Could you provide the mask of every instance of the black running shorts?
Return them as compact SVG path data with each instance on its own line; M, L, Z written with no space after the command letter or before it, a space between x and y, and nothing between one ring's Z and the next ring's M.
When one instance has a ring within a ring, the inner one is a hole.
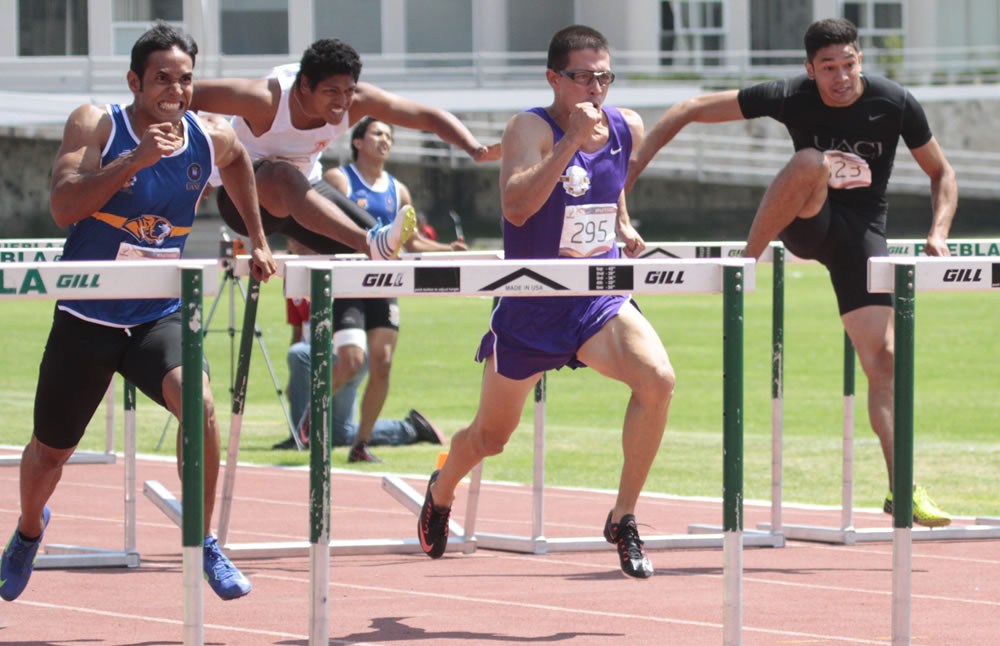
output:
M361 329L367 331L378 328L388 328L398 331L400 319L397 298L359 298L357 299L335 299L333 303L333 318L334 332L349 329Z
M872 294L867 291L867 260L871 257L888 255L886 237L877 220L864 217L841 205L833 204L828 199L814 218L798 218L785 228L779 236L789 251L799 257L818 260L828 269L838 303L840 315L868 305L892 305L892 295L881 293Z
M265 235L278 234L294 239L319 254L325 255L341 253L356 253L355 249L306 228L296 221L293 216L282 218L273 215L261 208L261 219ZM340 208L360 227L366 230L374 227L378 224L373 217L352 201L323 180L311 185L317 192ZM236 207L223 186L216 188L218 209L223 220L228 226L241 235L248 236L245 224Z
M182 364L181 329L181 315L178 311L157 320L126 329L106 326L86 321L57 308L41 362L34 409L34 434L45 445L60 449L72 448L78 444L103 397L114 373L118 372L154 401L163 406L162 381L168 372Z

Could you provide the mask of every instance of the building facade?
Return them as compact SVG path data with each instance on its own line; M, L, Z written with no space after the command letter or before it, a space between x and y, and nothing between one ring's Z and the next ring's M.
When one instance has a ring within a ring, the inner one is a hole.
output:
M801 61L801 35L808 24L819 17L846 16L859 26L863 47L880 53L867 63L924 73L926 80L949 81L948 70L970 68L995 81L1000 39L1000 3L989 0L575 0L0 0L0 56L4 69L20 66L39 71L43 62L58 67L60 58L89 60L90 69L107 58L127 55L135 39L158 17L184 27L196 38L207 66L200 66L202 76L248 70L250 75L277 59L293 60L318 37L339 37L353 44L365 57L367 66L390 68L398 78L414 72L424 80L439 72L444 80L456 78L455 69L475 69L470 78L478 84L490 84L490 70L501 70L496 80L518 81L517 68L536 67L553 31L570 23L590 24L605 33L630 74L625 79L697 80L722 70L749 69L745 77L761 75L752 71L772 65L798 66ZM36 75L32 72L24 74L29 83Z

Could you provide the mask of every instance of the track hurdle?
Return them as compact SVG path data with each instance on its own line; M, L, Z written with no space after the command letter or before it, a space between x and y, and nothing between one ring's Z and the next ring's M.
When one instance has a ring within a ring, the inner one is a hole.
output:
M259 292L259 283L250 275L249 256L237 256L233 270L235 276L250 276L249 292L245 313L233 399L233 406L226 462L223 473L221 496L217 526L218 540L231 559L306 555L310 549L309 543L304 541L261 542L253 543L230 543L228 539L238 463L239 447L252 343ZM368 538L352 540L329 540L330 551L335 554L420 553L419 542L415 539ZM182 506L170 492L157 481L146 481L144 485L144 494L176 524L181 525ZM330 256L278 254L273 256L277 266L276 277L285 278L286 262L308 260L315 262L335 260L339 262L364 259L360 254ZM497 252L474 251L470 252L428 252L421 254L407 254L413 260L449 258L498 260L502 255ZM464 529L454 521L449 528L456 540L449 550L462 549ZM387 488L390 494L396 493Z
M61 259L64 240L59 238L42 238L40 239L8 239L0 240L0 265L17 262L53 262ZM70 459L70 464L113 464L116 460L114 449L114 384L112 380L106 396L106 427L104 451L76 451ZM0 466L20 464L20 456L2 456L0 460Z
M183 556L184 560L185 610L184 642L185 646L201 646L203 642L202 554L203 538L203 452L201 306L203 295L214 295L219 290L215 261L150 261L82 261L13 263L0 266L0 300L25 299L81 299L182 298L182 325L184 397L183 434L184 457L182 466L185 497L197 502L187 506L184 519ZM105 557L120 556L108 550L100 550ZM57 558L70 560L74 555L63 555Z
M755 288L755 263L751 260L613 260L535 260L528 264L518 261L416 261L345 263L302 261L286 264L285 297L313 297L313 337L312 414L322 423L311 425L311 531L312 591L310 629L310 646L329 642L328 597L330 512L329 505L329 439L330 311L328 299L334 297L497 295L520 296L652 293L724 293L724 406L723 417L725 456L724 498L725 600L724 632L726 645L741 643L742 605L742 412L743 294ZM685 279L671 283L646 282L646 278L668 270ZM380 276L390 276L392 280L379 280Z
M782 529L786 537L793 540L801 540L850 545L861 542L887 542L892 540L892 530L882 528L855 528L853 518L853 460L855 380L855 351L845 331L844 338L843 417L841 518L839 527L804 525L784 525ZM1000 538L1000 518L976 518L976 527L913 528L912 540L950 540ZM1000 239L954 239L947 242L953 258L984 257L1000 257ZM892 239L887 242L889 255L893 257L925 257L926 240L913 239ZM777 524L759 523L758 529L768 530ZM776 443L780 451L780 439L775 439Z
M900 646L910 644L911 630L910 613L911 591L912 543L915 536L912 515L914 408L914 393L915 297L917 291L980 291L1000 289L1000 261L987 258L870 258L868 266L868 288L870 292L895 293L894 428L894 507L892 536L893 556L892 643ZM985 538L991 528L977 525L965 528L968 535L975 533Z

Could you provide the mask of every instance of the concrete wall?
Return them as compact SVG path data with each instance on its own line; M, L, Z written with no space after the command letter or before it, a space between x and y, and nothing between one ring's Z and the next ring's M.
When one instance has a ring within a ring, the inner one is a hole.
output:
M641 177L629 199L630 212L646 239L736 239L744 237L765 186L717 185L678 180ZM499 238L501 233L497 166L452 168L445 166L391 162L387 168L410 187L417 209L425 212L446 241L454 235L448 209L455 209L462 217L467 237ZM42 134L23 129L10 129L0 135L0 237L63 235L48 215L48 197L51 164L59 144L51 130ZM1000 99L941 100L920 96L936 136L945 151L1000 151ZM953 236L1000 235L1000 189L996 199L962 199L952 232ZM925 195L891 195L891 236L924 236L929 222L929 201ZM712 125L693 124L686 132L741 136L787 138L783 126L768 119ZM461 115L463 119L506 121L507 115ZM661 110L646 110L641 113L649 128ZM214 200L208 200L200 213L209 216L215 214Z

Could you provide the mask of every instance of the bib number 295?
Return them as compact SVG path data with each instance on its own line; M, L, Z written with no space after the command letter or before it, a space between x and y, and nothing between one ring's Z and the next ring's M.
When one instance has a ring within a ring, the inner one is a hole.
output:
M579 257L587 257L607 252L615 242L615 220L617 216L617 204L594 204L592 205L571 205L566 207L560 243L560 256Z

